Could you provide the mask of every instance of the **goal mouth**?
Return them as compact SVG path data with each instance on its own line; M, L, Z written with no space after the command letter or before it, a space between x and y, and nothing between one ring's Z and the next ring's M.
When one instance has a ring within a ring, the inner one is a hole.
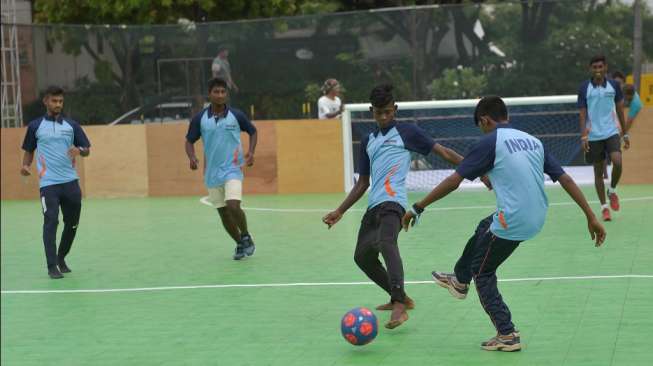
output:
M579 141L580 136L579 115L576 95L504 98L508 110L510 123L515 127L540 139L549 152L557 158L571 176L580 184L591 184L594 180L592 168L584 163ZM395 120L399 123L414 123L431 135L438 144L451 148L464 156L482 136L480 129L474 124L473 115L478 99L458 100L397 102L398 109ZM342 121L345 190L350 192L358 177L358 163L360 144L362 138L376 129L376 123L370 111L368 103L345 105ZM454 166L432 154L424 156L413 152L410 169L406 180L407 190L412 191L429 191L454 171ZM461 186L466 188L483 187L479 179L472 182L465 180ZM546 183L552 184L549 178L545 175Z

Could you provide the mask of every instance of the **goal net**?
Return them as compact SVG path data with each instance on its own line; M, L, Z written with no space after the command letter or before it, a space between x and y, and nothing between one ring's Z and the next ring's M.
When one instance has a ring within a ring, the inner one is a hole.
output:
M590 167L583 166L580 148L579 116L575 95L560 96L505 98L511 124L515 127L539 138L547 148L579 183L586 184L593 182L593 174ZM396 117L397 123L413 123L418 125L433 137L437 143L453 149L464 156L483 134L473 122L473 113L478 99L464 100L397 102L398 110ZM358 163L361 138L376 129L376 125L367 103L346 105L342 117L345 189L350 192L358 176ZM425 157L413 152L410 171L407 180L407 188L412 191L428 191L453 172L453 166L432 153ZM465 186L481 186L480 180L474 182L464 181Z

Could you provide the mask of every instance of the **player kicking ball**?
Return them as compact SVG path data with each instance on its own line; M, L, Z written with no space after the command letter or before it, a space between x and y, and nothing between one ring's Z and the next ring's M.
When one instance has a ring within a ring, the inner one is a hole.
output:
M520 335L511 320L511 312L497 289L496 269L510 256L520 243L533 237L541 230L545 220L548 204L544 189L544 172L554 181L558 181L586 215L590 235L597 247L605 241L606 232L595 216L582 193L571 177L565 173L554 157L547 153L541 141L533 136L513 128L508 121L507 109L502 99L496 96L488 96L479 101L474 114L474 120L485 135L473 148L453 173L436 187L422 200L414 204L404 216L402 222L404 229L408 230L409 224L414 226L426 207L457 189L463 179L474 179L485 174L489 177L496 195L497 207L496 212L481 221L474 234L468 241L460 258L454 268L454 273L431 272L436 284L448 289L455 298L463 299L467 296L469 284L474 281L481 304L497 330L496 336L481 344L482 349L490 351L517 351L521 350Z
M404 272L397 241L401 226L401 220L407 205L407 196L405 182L411 160L411 150L427 156L431 151L453 164L459 164L463 157L453 151L437 143L421 129L412 123L396 123L395 116L397 109L390 85L380 85L373 89L370 97L371 105L370 109L377 124L377 130L363 137L360 145L359 178L352 190L337 209L324 216L322 220L330 228L338 222L346 211L364 195L371 183L368 207L361 224L354 256L354 261L364 273L390 296L390 303L378 306L376 310L392 310L391 316L385 327L391 329L396 328L408 319L407 310L414 308L414 301L407 296L404 290ZM384 258L385 268L379 260L379 253Z

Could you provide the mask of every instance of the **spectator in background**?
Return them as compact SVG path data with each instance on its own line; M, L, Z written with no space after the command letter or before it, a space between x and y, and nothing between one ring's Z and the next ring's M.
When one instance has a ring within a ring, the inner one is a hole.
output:
M622 88L624 95L624 106L629 108L626 123L626 131L629 131L633 124L635 119L640 111L642 107L641 100L635 88L632 84L625 84L625 77L623 73L619 71L612 72L612 78L620 84Z
M343 110L343 106L341 100L338 95L339 95L341 90L339 82L335 79L327 79L322 87L323 96L318 99L318 119L329 119L339 117Z
M221 47L219 50L217 55L213 61L211 68L212 72L213 78L218 78L226 81L228 88L236 92L240 91L239 89L233 80L231 76L231 67L228 58L229 54L229 50L225 47Z

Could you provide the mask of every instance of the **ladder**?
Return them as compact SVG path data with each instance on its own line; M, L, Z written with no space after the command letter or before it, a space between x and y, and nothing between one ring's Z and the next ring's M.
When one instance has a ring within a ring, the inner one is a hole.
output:
M22 111L20 77L20 66L16 19L16 5L15 0L1 0L2 7L1 14L2 19L1 24L1 42L2 62L1 71L2 75L1 84L2 89L1 104L1 109L2 127L22 127Z

